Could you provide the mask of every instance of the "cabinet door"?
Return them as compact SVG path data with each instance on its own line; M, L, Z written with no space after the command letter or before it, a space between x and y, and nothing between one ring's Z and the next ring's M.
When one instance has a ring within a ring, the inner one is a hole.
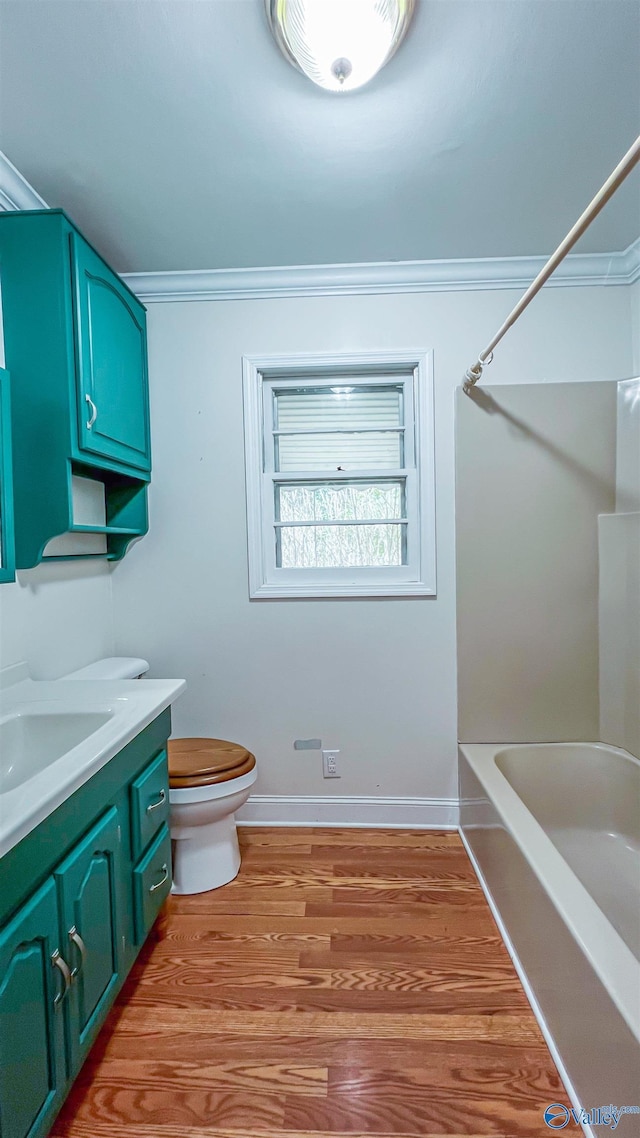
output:
M0 1132L3 1138L34 1138L47 1133L52 1119L62 1100L66 1079L64 1044L64 997L68 981L68 967L59 954L58 919L55 884L50 878L0 933Z
M144 309L119 278L77 234L71 235L75 290L75 320L79 443L81 450L148 472L150 464L146 329Z
M70 1056L72 1072L76 1070L92 1043L112 1001L112 994L120 979L122 954L122 933L119 909L121 829L116 809L112 807L84 839L79 842L55 872L58 888L63 951L71 966L72 981L68 999Z

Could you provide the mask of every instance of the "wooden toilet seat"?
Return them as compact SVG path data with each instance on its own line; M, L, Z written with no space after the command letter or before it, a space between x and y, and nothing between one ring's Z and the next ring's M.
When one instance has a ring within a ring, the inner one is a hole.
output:
M249 773L256 765L255 756L240 745L221 739L199 737L168 740L169 785L173 789L194 787L226 782Z

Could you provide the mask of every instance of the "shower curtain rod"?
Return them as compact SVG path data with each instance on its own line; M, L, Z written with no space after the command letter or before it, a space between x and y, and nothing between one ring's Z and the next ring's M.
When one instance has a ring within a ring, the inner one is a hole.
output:
M466 371L463 386L465 392L469 394L474 386L482 376L484 367L491 363L494 349L549 278L632 170L640 160L640 135L587 207L573 227L546 263L490 342L479 355L475 363Z

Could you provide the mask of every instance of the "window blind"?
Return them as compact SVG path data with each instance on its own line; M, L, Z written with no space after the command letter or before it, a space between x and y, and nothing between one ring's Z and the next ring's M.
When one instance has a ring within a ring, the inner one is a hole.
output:
M317 389L274 391L274 437L275 469L282 472L338 470L399 469L404 465L402 386L398 385L356 386L337 386Z

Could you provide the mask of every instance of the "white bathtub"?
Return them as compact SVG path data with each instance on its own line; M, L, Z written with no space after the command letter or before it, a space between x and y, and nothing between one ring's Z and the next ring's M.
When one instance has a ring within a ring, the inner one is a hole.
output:
M640 1102L640 762L624 751L598 743L512 744L460 744L461 831L545 1026L578 1100L586 1107L608 1102L631 1105ZM620 1128L622 1138L640 1133L638 1118L629 1117Z

